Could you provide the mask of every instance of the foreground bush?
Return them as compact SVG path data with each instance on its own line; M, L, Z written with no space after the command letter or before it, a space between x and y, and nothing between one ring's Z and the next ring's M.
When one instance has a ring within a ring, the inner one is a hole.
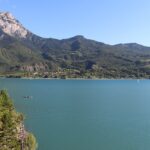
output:
M5 90L1 90L3 91L0 91L0 150L36 150L37 146L36 140L34 136L30 133L25 130L23 123L23 115L17 112L16 111L15 109L12 101Z

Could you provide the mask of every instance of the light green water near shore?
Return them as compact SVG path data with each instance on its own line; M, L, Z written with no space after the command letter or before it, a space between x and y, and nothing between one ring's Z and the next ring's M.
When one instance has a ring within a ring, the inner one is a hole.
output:
M0 79L0 89L8 89L8 91L14 100L17 110L24 113L26 117L26 122L25 122L27 129L35 135L39 144L39 150L150 150L150 80L139 80L141 81L133 80L34 80L12 79ZM23 96L33 96L33 99L24 99Z

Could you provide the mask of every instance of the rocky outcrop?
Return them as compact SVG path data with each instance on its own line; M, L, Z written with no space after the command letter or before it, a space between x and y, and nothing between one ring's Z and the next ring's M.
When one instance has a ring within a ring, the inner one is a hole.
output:
M16 37L22 38L26 38L27 35L29 31L24 28L19 22L19 21L15 19L11 13L7 12L1 12L0 15L0 27L4 33L5 33L11 36Z
M40 64L27 65L21 66L19 70L23 71L34 72L47 71L49 67L47 66L49 65L42 63L38 63Z

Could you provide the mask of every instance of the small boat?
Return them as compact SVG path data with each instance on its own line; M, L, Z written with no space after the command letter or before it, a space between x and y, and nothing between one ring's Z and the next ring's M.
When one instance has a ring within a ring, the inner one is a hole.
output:
M24 99L32 99L34 97L30 96L23 96Z

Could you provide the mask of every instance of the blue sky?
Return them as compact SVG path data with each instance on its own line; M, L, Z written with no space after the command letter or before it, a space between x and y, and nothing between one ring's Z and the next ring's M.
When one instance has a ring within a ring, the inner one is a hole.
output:
M88 38L103 42L110 44L125 43L134 42L145 45L150 46L150 0L0 0L0 11L8 11L12 13L24 26L36 34L45 37L51 37L60 39L67 38L77 35L83 35Z

